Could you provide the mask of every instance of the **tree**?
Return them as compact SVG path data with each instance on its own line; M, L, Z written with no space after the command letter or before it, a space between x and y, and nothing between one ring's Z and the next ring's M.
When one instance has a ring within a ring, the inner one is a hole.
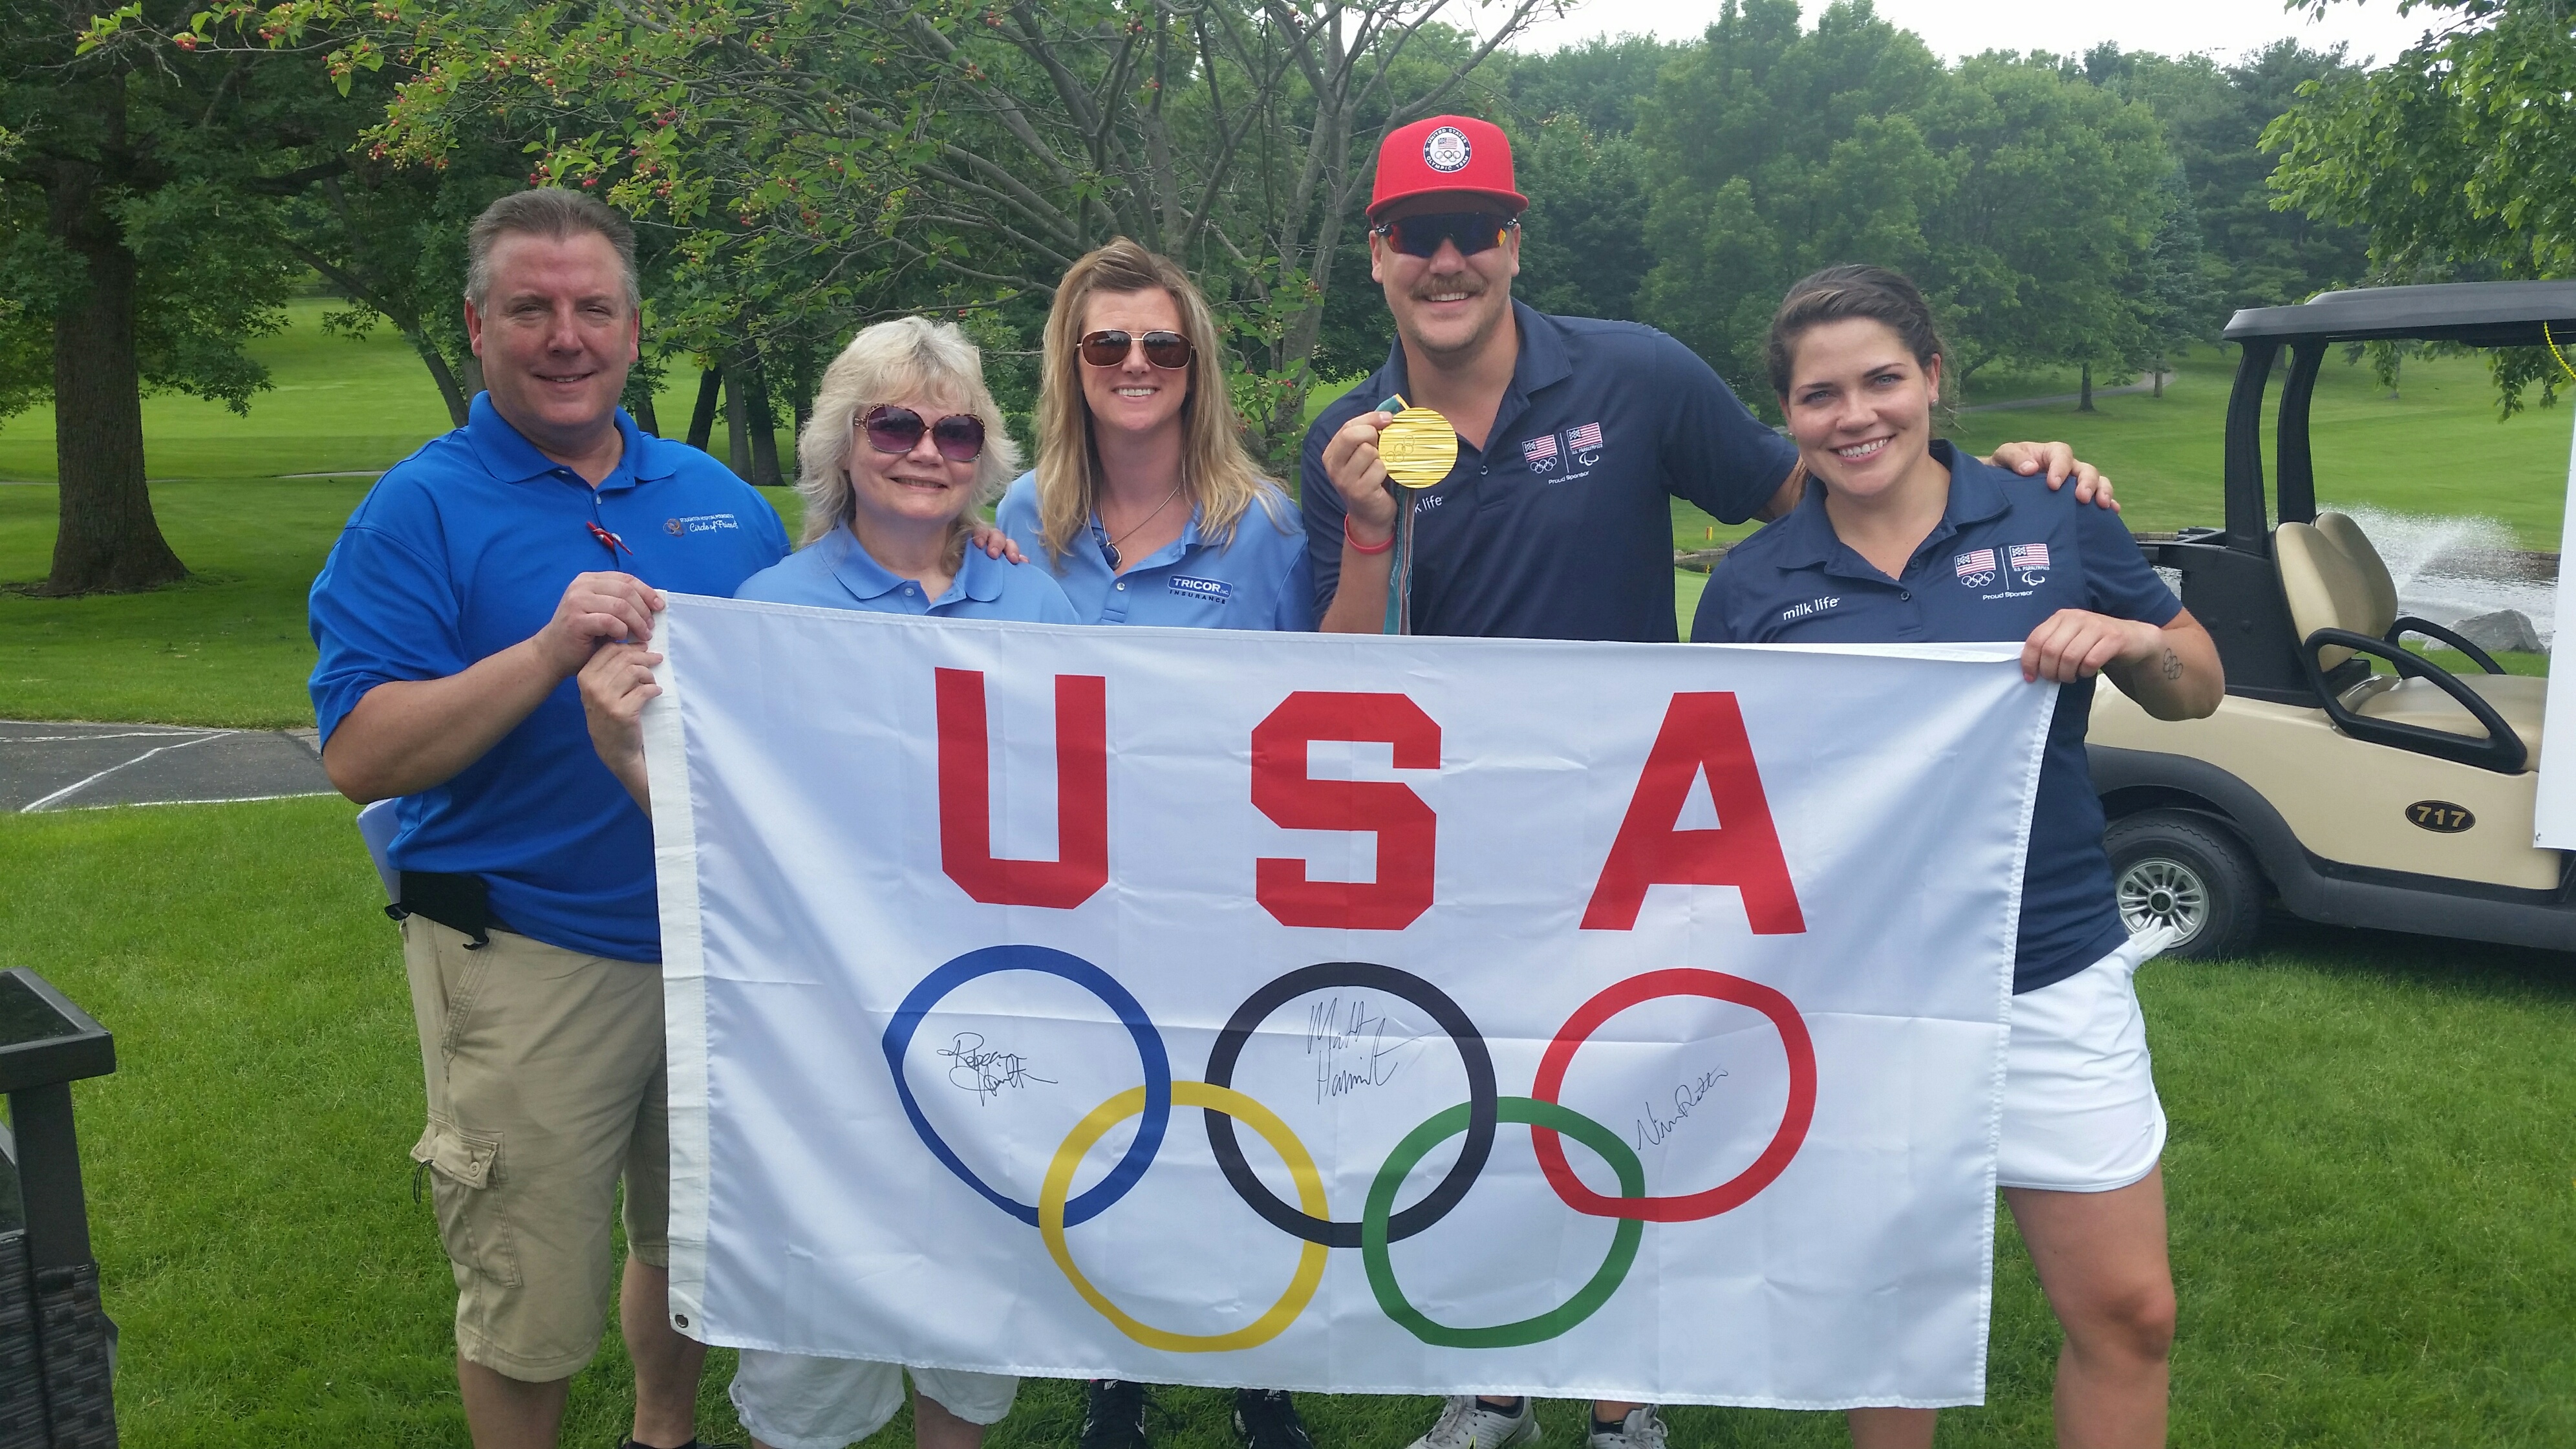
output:
M54 400L60 500L56 544L44 591L62 594L147 588L183 577L186 569L158 530L146 485L139 399L146 388L181 390L244 410L267 377L242 344L280 326L280 306L298 270L275 239L275 200L309 181L332 95L305 57L200 56L156 38L113 35L86 45L91 13L71 0L34 0L0 9L0 125L19 139L0 165L0 296L0 410L16 411L48 395ZM167 3L129 5L127 14L179 23L185 7Z
M1929 146L1915 118L1947 82L1940 64L1916 37L1878 19L1867 0L1832 5L1803 33L1795 0L1729 0L1701 43L1665 67L1638 131L1654 183L1647 230L1656 262L1638 294L1638 314L1696 349L1758 409L1771 407L1761 350L1770 315L1789 284L1820 265L1866 259L1922 274L1927 215L1950 184L1950 168Z
M2150 112L2099 89L2051 56L1982 55L1945 70L1916 37L1877 18L1866 0L1832 4L1803 32L1794 0L1730 0L1700 48L1664 69L1654 107L1640 129L1656 184L1648 228L1657 261L1638 297L1641 314L1700 351L1758 407L1770 405L1761 354L1769 317L1789 284L1818 266L1866 260L1911 274L1942 317L1951 349L1946 375L1959 385L1992 362L2122 367L2143 349L2137 273L2154 234L2159 180L2171 167Z
M293 260L309 268L353 305L325 316L325 330L363 337L380 322L389 323L421 359L455 426L465 426L472 397L483 388L481 367L464 332L460 305L468 226L491 200L524 184L517 158L487 144L466 150L447 166L405 165L364 153L353 124L344 137L334 137L346 170L323 178L281 207L278 241ZM385 83L351 109L357 118L380 117L392 87Z
M1514 116L1526 123L1557 117L1574 117L1588 134L1604 138L1632 134L1653 93L1663 66L1695 48L1689 44L1630 34L1617 37L1597 36L1546 54L1512 56L1501 85Z
M376 139L394 159L437 160L475 136L523 138L539 178L595 189L671 236L675 292L690 299L661 317L668 335L704 357L768 356L804 318L843 323L925 306L991 308L1047 293L1073 257L1121 232L1191 263L1226 313L1240 364L1238 399L1275 456L1300 432L1305 381L1382 133L1463 94L1462 81L1547 0L1514 0L1488 34L1470 39L1437 23L1447 0L1071 0L1049 5L931 0L630 0L611 6L386 0L389 32L415 65ZM355 8L332 0L295 0L300 15L349 17Z
M2147 349L2136 281L2162 211L2160 181L2172 169L2151 111L2101 90L2053 57L1989 54L1961 62L1952 85L1928 109L1924 133L1956 178L1929 216L1928 289L1952 310L1950 373L1962 383L1990 361L2122 369Z
M2164 57L2101 45L2083 58L2087 75L2108 91L2148 104L2158 117L2169 149L2182 169L2221 304L2228 308L2289 304L2331 288L2356 284L2368 275L2368 231L2317 219L2300 210L2278 208L2269 182L2279 151L2263 139L2266 127L2293 104L2300 86L2359 74L2340 48L2315 52L2285 38L2224 68L2205 56Z
M2150 371L2155 396L2162 396L2170 356L2192 342L2213 340L2223 319L2218 312L2218 280L2225 272L2205 252L2203 232L2183 170L2178 166L2168 172L2161 186L2161 214L2139 274L2139 301L2145 352L2136 360Z
M1649 201L1643 148L1629 136L1596 134L1574 113L1558 113L1535 125L1519 127L1515 151L1520 188L1531 200L1523 220L1522 271L1514 293L1544 312L1618 319L1634 317L1637 293L1653 263L1646 228Z
M2283 154L2273 181L2282 204L2371 231L2370 261L2381 278L2396 282L2458 277L2553 278L2576 274L2576 189L2570 186L2566 158L2576 154L2576 7L2567 0L2423 0L2419 7L2442 16L2442 24L2379 71L2318 79L2300 87L2296 104L2267 130L2263 141ZM2519 410L2524 389L2538 381L2543 403L2554 401L2562 379L2544 349L2509 349L2491 354L2503 416Z

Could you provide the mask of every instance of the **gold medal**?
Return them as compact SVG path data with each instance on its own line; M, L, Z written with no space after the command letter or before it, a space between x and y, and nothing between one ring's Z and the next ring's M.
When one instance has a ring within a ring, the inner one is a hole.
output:
M1406 488L1421 489L1438 484L1450 473L1457 460L1459 437L1444 415L1428 408L1406 406L1380 432L1376 446L1391 478Z

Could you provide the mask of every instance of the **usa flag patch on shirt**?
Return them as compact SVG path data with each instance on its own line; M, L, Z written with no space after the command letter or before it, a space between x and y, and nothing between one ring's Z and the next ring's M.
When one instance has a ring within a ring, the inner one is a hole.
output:
M2044 542L2010 546L2008 550L2008 566L2014 572L2027 575L2044 574L2050 567L2050 555L2048 547Z
M1990 547L1963 553L1955 557L1954 562L1957 574L1962 583L1972 588L1981 588L1993 582L1996 569L1995 551Z
M1557 465L1558 449L1555 435L1551 433L1523 441L1521 445L1525 460L1534 472L1549 472Z
M1601 426L1597 421L1570 430L1567 435L1567 443L1569 450L1578 454L1598 452L1603 446L1603 436Z

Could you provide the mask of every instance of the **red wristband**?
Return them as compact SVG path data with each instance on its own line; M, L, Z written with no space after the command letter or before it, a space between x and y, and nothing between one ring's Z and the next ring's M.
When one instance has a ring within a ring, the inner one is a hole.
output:
M1351 531L1349 515L1345 515L1345 537L1347 545L1357 553L1373 555L1385 552L1393 547L1395 538L1392 532L1387 540L1373 546L1360 543Z

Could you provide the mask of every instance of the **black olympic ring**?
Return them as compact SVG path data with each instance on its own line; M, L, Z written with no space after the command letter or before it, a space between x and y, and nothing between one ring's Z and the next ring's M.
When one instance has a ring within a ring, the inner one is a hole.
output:
M1378 990L1422 1008L1455 1043L1469 1082L1469 1118L1458 1157L1443 1181L1418 1203L1391 1216L1387 1241L1400 1241L1429 1229L1453 1210L1471 1188L1489 1157L1498 1119L1498 1095L1494 1069L1486 1043L1472 1020L1449 996L1423 978L1390 966L1360 962L1326 962L1292 971L1263 986L1237 1008L1210 1053L1203 1079L1216 1087L1230 1088L1239 1057L1254 1031L1284 1003L1309 992L1343 985ZM1255 1174L1238 1143L1231 1117L1209 1110L1203 1113L1211 1148L1226 1177L1241 1198L1271 1224L1308 1242L1347 1248L1362 1246L1362 1222L1317 1219L1280 1200Z

